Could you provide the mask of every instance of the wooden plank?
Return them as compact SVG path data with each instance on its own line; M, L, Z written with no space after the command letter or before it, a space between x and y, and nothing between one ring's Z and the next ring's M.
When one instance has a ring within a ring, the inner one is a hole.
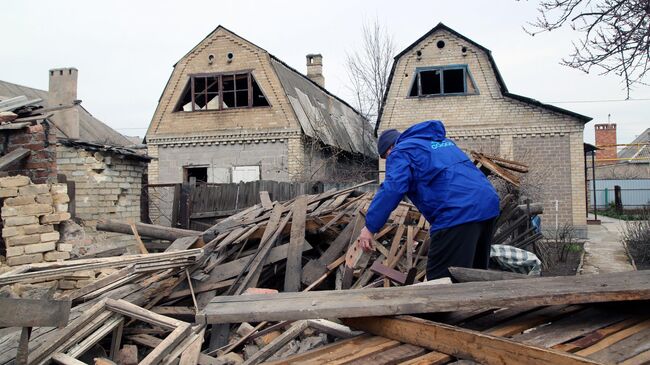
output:
M611 346L625 339L638 333L643 331L647 331L650 327L650 319L642 322L606 337L600 341L593 345L579 351L576 354L590 357L595 354L601 352L605 352Z
M201 346L203 342L204 335L205 329L204 329L199 332L198 337L192 342L188 348L183 351L180 357L179 365L194 365L198 364L201 351Z
M260 191L259 194L260 201L264 209L270 210L273 209L273 203L270 198L269 193L268 191Z
M353 362L356 365L390 365L395 364L415 358L427 352L424 348L408 344L404 344L387 350L364 357Z
M452 326L428 321L409 316L400 316L393 318L384 317L380 318L357 318L343 320L346 324L373 334L448 354L459 358L473 360L488 365L521 364L538 365L554 364L558 365L569 364L599 364L597 362L571 354L520 343L510 340Z
M5 171L10 167L20 162L31 154L31 151L21 147L20 147L0 157L0 171Z
M257 252L251 259L248 265L248 271L236 290L235 289L234 295L239 295L247 288L256 286L263 265L267 258L267 256L274 243L272 238L277 233L282 213L282 208L280 205L276 205L273 210L266 227ZM285 219L286 220L290 217L289 213Z
M589 308L572 315L553 322L549 325L538 328L526 333L512 337L512 339L518 341L537 346L547 347L551 347L556 345L587 334L590 332L623 320L628 315L620 312L614 312L605 308Z
M66 365L85 365L87 364L81 361L80 361L73 357L63 353L58 353L53 354L52 359L52 360L59 364Z
M452 359L449 355L434 351L429 353L404 362L401 362L400 365L439 365L448 363Z
M136 224L132 222L130 225L133 234L136 240L136 242L141 254L147 254L149 253L143 243L141 239L137 229L135 225Z
M562 277L544 277L525 280L506 280L490 282L478 282L443 285L419 285L389 288L355 289L343 291L321 291L310 293L284 293L234 297L223 296L215 298L197 318L199 322L211 323L274 320L290 320L320 318L339 318L437 312L491 308L572 304L614 301L645 300L650 299L650 271L634 271L630 272Z
M106 301L106 307L112 311L152 324L165 328L174 329L182 325L186 325L187 323L165 316L143 308L124 300L115 300L108 298Z
M326 364L330 361L334 360L338 357L342 357L349 353L355 352L364 349L374 347L381 344L391 344L391 346L395 346L399 344L398 342L381 337L364 334L356 337L338 341L316 348L310 350L303 353L290 356L286 358L264 363L267 365L304 364Z
M129 340L137 344L149 347L154 348L160 344L162 340L153 336L145 334L139 334L137 335L133 335L128 337ZM199 352L198 365L223 365L223 363L215 358Z
M448 269L453 278L458 282L465 282L488 281L504 280L523 279L528 279L532 277L526 275L509 272L492 270L485 270L469 268L451 267Z
M287 259L285 272L284 289L285 292L296 292L300 290L302 271L302 250L305 239L305 233L306 211L308 198L306 195L302 195L297 198L293 204L293 214L289 246L287 254Z
M618 363L650 350L650 328L646 328L629 336L603 349L588 356L591 359L605 363Z
M71 302L67 300L20 299L6 298L0 298L0 327L61 327L67 325L71 307Z
M155 365L159 364L166 355L173 350L174 347L184 340L187 335L191 332L190 324L183 324L175 329L157 346L143 359L140 361L139 365Z
M267 359L280 349L282 347L305 330L308 326L308 321L300 321L293 324L290 328L261 349L256 353L245 361L242 365L255 365L260 363Z
M308 285L315 281L327 271L327 265L333 262L340 257L344 250L346 250L352 236L354 225L349 223L331 244L328 247L318 260L311 260L303 267L302 282L303 284Z

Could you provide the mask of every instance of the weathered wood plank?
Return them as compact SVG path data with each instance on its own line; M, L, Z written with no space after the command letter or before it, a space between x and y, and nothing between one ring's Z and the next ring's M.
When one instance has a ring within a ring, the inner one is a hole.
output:
M59 327L67 325L71 307L71 302L67 300L18 299L7 298L0 298L0 327Z
M296 292L300 290L302 271L302 250L305 239L305 229L306 213L308 197L303 194L297 198L293 204L293 214L289 246L287 254L287 260L285 272L284 289L285 292Z
M244 362L242 365L256 365L262 362L271 356L280 349L280 348L299 335L308 327L308 321L300 321L295 323L287 330L273 340Z
M488 281L504 280L523 279L529 279L529 276L510 272L491 270L485 270L468 268L450 267L449 271L454 279L458 282L465 282Z
M197 318L198 323L239 322L243 321L288 320L319 318L340 318L451 311L472 309L574 304L612 301L645 300L650 299L650 271L633 271L635 272L615 273L569 277L545 277L526 280L508 280L489 282L479 282L429 286L419 285L389 288L357 289L342 291L321 291L310 293L284 293L234 297L223 296L215 298Z
M459 358L473 360L488 365L520 364L539 365L553 364L557 365L568 364L599 364L597 362L571 354L561 352L554 350L541 348L486 334L439 323L432 322L409 316L400 316L392 318L385 317L379 318L357 318L343 320L346 324L373 334L448 354Z

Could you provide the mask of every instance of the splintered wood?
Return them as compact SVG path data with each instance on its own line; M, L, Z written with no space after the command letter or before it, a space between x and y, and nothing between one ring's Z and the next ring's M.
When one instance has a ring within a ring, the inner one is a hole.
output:
M585 364L608 363L640 364L650 361L650 320L644 309L650 296L650 278L646 272L575 277L533 278L520 274L450 267L454 280L462 284L442 284L425 280L430 225L414 206L402 201L373 241L374 251L359 251L355 241L365 223L365 215L374 194L357 191L365 183L341 190L301 196L286 202L274 201L268 192L261 192L258 204L219 220L203 232L140 224L103 221L101 229L140 235L149 253L24 266L0 275L0 288L29 285L37 286L55 278L82 277L87 270L111 270L96 281L51 298L13 299L3 299L3 307L20 308L18 317L7 311L0 318L0 326L25 327L0 329L0 364L82 364L261 364L436 364L474 362L485 364ZM530 217L543 211L538 204L518 205L511 196L503 200L494 240L525 249L541 237L530 224ZM483 167L514 181L503 169L522 173L526 167L510 161L477 154ZM425 313L427 320L395 315ZM164 252L154 253L152 247L162 247Z

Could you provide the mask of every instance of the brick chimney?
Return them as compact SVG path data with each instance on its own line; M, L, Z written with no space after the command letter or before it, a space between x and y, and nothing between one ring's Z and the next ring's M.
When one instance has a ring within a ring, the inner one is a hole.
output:
M322 54L309 54L306 56L307 64L307 77L322 87L324 87L324 78L322 72Z
M610 160L617 158L617 145L616 127L615 123L595 124L595 145L600 149L596 151L596 164L610 164L615 162L615 160Z
M48 104L50 107L63 106L69 106L79 102L77 99L77 88L78 70L75 68L58 68L49 70L49 81ZM68 108L54 112L52 119L57 127L70 139L79 139L79 112L77 108Z

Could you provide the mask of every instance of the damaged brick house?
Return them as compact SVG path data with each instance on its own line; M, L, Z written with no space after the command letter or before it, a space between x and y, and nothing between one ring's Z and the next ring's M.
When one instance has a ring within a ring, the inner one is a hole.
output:
M40 177L46 178L42 182L56 182L57 177L74 183L74 192L70 192L72 199L69 209L74 218L82 221L87 235L95 242L104 242L112 248L126 246L133 242L133 236L94 231L94 227L98 219L113 219L125 221L140 221L140 205L142 182L146 177L147 165L150 158L140 151L130 148L133 142L94 117L82 107L77 99L77 85L78 71L74 67L49 70L49 91L32 88L3 81L0 81L0 100L24 96L30 101L38 101L36 104L53 111L47 121L42 123L40 129L46 128L50 143L43 153L46 158L37 165L31 165L24 172L36 183ZM37 146L45 142L35 139L31 144Z
M581 236L586 236L585 189L583 144L583 126L592 118L509 92L489 50L468 38L440 23L396 56L376 128L376 134L391 128L403 130L420 121L438 119L444 122L449 136L461 147L520 161L530 165L532 171L525 176L523 193L544 205L543 229L553 229L567 223L572 224ZM378 170L384 171L383 159Z
M300 73L266 51L223 27L219 26L176 64L160 99L146 136L149 155L154 158L149 167L149 183L173 183L188 182L191 178L210 183L223 183L260 180L293 181L333 180L346 173L356 179L364 179L364 173L373 171L377 159L371 125L352 107L326 90L324 84L321 55L307 55L307 76Z

